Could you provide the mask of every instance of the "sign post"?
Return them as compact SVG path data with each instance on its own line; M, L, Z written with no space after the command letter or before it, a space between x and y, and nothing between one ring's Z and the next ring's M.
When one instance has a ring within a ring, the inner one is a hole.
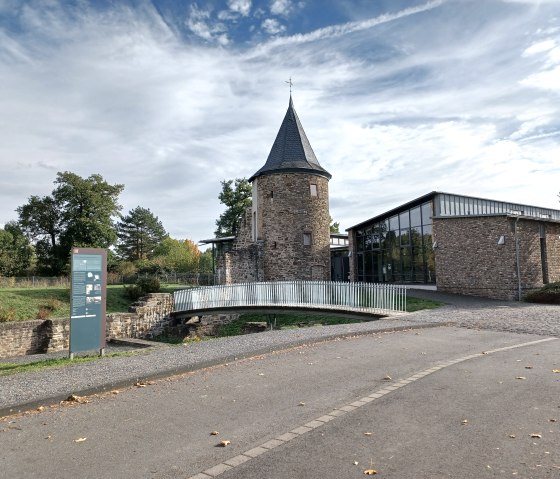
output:
M70 360L74 357L73 353L98 349L101 356L104 354L106 343L106 318L107 250L98 248L72 248L71 257L72 275L70 333L69 350Z

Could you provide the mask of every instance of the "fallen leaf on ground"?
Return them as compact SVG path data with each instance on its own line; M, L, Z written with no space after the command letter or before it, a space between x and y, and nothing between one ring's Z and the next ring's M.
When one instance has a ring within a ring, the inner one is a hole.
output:
M220 442L220 446L222 447L226 447L231 444L231 441L227 440L224 440Z
M551 371L554 373L560 373L560 369L555 369Z
M83 442L87 440L87 438L83 437L84 438L79 438L74 440L74 442L79 443Z
M366 475L376 475L377 473L377 471L373 469L367 469L369 470L365 470L364 473Z
M366 436L370 436L373 434L370 432L364 432L364 435Z
M113 390L112 389L111 394L116 395L120 393L120 391L118 390Z
M392 377L388 375L384 377L383 380L392 380Z
M214 436L219 435L219 432L217 431L213 431L209 434Z
M550 422L557 422L557 419L551 418L553 419L549 419Z
M138 382L134 385L137 387L142 388L146 387L146 384L142 382Z
M516 379L523 380L527 379L525 378L527 377L519 376L517 377L516 378Z
M534 438L542 438L542 435L537 433L533 433L529 435L531 436L529 437Z
M517 437L513 434L509 435L510 438L514 438Z
M354 465L358 465L359 464L358 461L354 461L353 463Z
M525 369L533 369L533 366L525 366Z
M64 401L69 402L86 403L90 402L84 397L72 394Z
M462 419L462 424L465 425L469 422L467 421L469 420L465 419L463 421Z
M301 406L305 406L305 402L301 402L297 405Z
M37 411L41 412L42 411L45 409L45 406L39 406L37 409Z

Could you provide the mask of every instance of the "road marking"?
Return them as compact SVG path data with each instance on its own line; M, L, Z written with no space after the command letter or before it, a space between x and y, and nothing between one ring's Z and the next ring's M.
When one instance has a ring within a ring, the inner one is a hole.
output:
M267 452L272 449L303 435L320 427L326 423L359 408L388 394L435 372L461 362L495 353L555 340L559 338L551 337L500 348L473 354L452 360L443 361L428 369L419 372L414 375L378 390L361 399L336 409L301 426L279 436L213 467L191 477L188 479L207 479L218 476L224 472L244 463Z

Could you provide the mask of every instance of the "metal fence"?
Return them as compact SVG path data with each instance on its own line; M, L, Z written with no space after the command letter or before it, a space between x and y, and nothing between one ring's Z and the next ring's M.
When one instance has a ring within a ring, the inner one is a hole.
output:
M278 306L327 309L356 312L406 312L406 286L385 284L314 281L287 281L285 282L262 282L234 284L194 288L174 292L175 311L183 312L200 310L251 307L278 307Z
M111 285L116 284L134 284L141 278L158 278L162 284L176 284L201 286L212 285L214 281L213 274L205 272L196 273L163 273L151 274L145 273L130 275L122 275L117 273L109 272L107 275L107 283ZM57 287L70 287L71 280L68 276L54 277L33 276L21 277L0 277L0 288L34 288Z

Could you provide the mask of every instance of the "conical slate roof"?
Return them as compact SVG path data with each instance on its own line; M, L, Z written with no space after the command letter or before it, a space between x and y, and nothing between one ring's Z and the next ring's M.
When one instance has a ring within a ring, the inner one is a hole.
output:
M330 179L332 175L322 168L315 155L294 108L292 99L290 95L289 106L277 136L264 166L255 173L249 180L251 182L256 178L263 175L282 172L290 172L313 173Z

